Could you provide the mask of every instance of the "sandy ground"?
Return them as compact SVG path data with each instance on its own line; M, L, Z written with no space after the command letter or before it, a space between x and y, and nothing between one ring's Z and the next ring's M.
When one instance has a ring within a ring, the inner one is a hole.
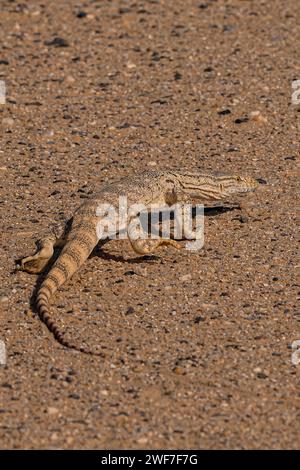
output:
M249 448L298 448L299 442L299 366L292 363L292 342L300 338L299 292L296 209L299 186L298 150L300 105L292 104L292 80L299 78L299 1L246 1L184 1L176 0L55 2L1 0L0 33L0 80L6 81L7 103L0 105L1 175L0 339L6 343L7 364L0 366L0 448L131 448ZM15 259L33 252L34 242L52 222L69 217L74 209L101 184L149 168L199 168L253 175L269 182L248 200L247 218L243 211L235 210L205 217L205 246L198 252L163 249L157 258L136 259L125 242L111 242L96 253L53 299L52 315L71 339L96 349L99 344L107 351L105 360L61 348L38 318L30 302L37 278L24 273L12 274ZM251 113L258 111L262 119L251 119Z

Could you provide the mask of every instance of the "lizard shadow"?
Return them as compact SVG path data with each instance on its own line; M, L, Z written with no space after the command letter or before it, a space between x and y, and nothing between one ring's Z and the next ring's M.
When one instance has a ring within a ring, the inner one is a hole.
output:
M160 259L160 257L155 255L148 255L136 257L130 259L126 259L121 256L115 255L108 252L102 250L102 247L110 240L106 240L99 243L95 248L91 254L88 259L95 257L101 258L107 260L112 260L114 261L132 264L137 263L137 264L142 263L146 261L155 261ZM48 274L51 270L55 262L58 258L62 249L60 248L56 248L53 256L42 273L38 274L33 291L30 297L30 308L33 313L37 313L36 300L37 295L42 284L44 280Z
M160 260L161 258L160 256L152 254L153 255L148 255L138 256L130 258L125 258L120 255L116 255L102 250L102 248L109 240L104 241L99 243L95 248L89 258L97 257L106 260L111 260L117 262L122 262L128 264L140 264L146 262L154 262ZM222 205L204 208L204 216L214 216L230 211L235 210L240 208L239 204L232 204L227 206L226 205ZM192 218L196 217L196 208L192 208ZM171 220L174 220L174 214L171 214ZM173 238L172 234L170 238Z
M162 257L155 255L151 255L137 256L132 258L126 259L122 256L113 254L108 251L103 251L102 248L109 240L105 240L99 242L89 257L89 259L96 257L106 260L110 260L123 263L130 264L141 264L145 262L155 262L159 261ZM37 313L36 302L36 297L41 285L48 274L52 268L53 265L60 255L61 249L56 248L53 256L43 272L38 275L32 294L30 298L30 307L33 313ZM236 204L234 205L223 205L204 208L204 216L215 216L233 210L240 209L240 205ZM193 208L192 216L195 216L196 212Z
M111 260L117 262L122 262L128 264L140 264L146 261L156 261L160 259L160 257L156 255L150 255L138 256L131 258L125 258L121 255L117 255L110 253L106 251L102 251L100 247L96 247L93 251L89 258L91 258L95 257L100 258L104 260Z

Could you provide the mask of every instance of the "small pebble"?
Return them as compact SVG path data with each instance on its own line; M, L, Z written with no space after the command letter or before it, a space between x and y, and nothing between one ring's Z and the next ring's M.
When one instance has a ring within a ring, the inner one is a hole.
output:
M87 15L87 13L83 11L79 11L76 16L78 18L85 18Z
M52 130L45 130L41 132L41 135L46 137L50 137L54 136L54 131Z
M138 439L137 438L137 443L140 444L146 444L148 442L148 438L146 437L142 437Z
M47 408L47 413L50 415L54 415L58 414L59 410L55 407L50 406L50 407Z
M257 372L257 378L261 379L265 379L269 376L263 372L259 372L258 374Z
M238 124L244 123L249 121L249 118L247 117L243 117L242 118L238 118L234 121L237 125Z
M249 221L249 217L248 217L244 215L241 215L237 217L237 221L238 219L240 223L247 223Z
M205 320L205 318L201 316L197 316L196 318L195 316L194 322L195 324L199 324L201 322Z
M3 118L2 121L3 126L9 128L7 127L12 127L14 124L14 119L10 118Z
M231 113L230 109L226 109L218 111L218 115L222 115L220 116L231 114Z
M183 375L184 373L184 369L181 367L175 367L173 370L174 373L178 375Z
M185 282L190 280L192 279L192 275L191 274L187 274L182 276L178 279L182 282Z
M250 113L250 119L253 121L260 123L266 123L268 122L267 118L262 115L260 111L254 111Z
M55 37L53 40L49 41L45 41L44 44L48 46L63 47L69 47L69 45L68 41L63 38L59 37Z
M66 82L71 84L75 82L76 80L73 76L69 75L65 78L65 80Z
M129 315L134 313L134 309L131 305L130 308L129 306L126 312L126 315Z

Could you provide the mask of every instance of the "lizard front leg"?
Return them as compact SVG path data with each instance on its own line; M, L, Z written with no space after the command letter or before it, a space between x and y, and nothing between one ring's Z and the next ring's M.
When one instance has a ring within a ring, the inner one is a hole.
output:
M178 238L188 240L194 240L197 238L197 234L193 229L191 215L185 213L184 204L177 203L176 208L174 212L174 234L175 238Z
M169 245L174 247L177 249L182 249L181 245L177 242L175 240L169 239L165 239L161 238L156 240L143 239L139 239L133 240L129 237L130 242L133 249L137 254L142 255L148 255L152 254L161 246L167 246Z

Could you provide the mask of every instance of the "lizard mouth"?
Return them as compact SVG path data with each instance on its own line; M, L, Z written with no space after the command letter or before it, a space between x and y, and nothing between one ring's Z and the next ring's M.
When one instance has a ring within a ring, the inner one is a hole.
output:
M261 178L256 178L256 181L260 184L266 185L267 183L267 181L265 179Z

